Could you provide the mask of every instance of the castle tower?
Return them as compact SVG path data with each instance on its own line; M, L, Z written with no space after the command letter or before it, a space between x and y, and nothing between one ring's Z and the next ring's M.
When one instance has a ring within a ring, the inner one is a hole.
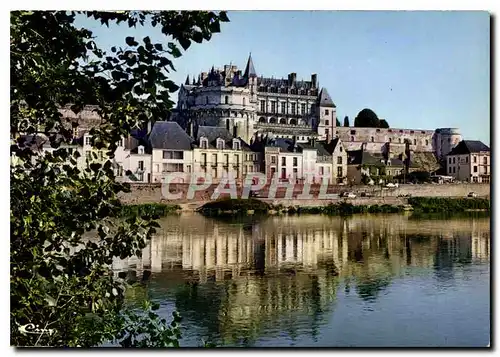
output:
M251 53L250 52L247 62L244 74L243 78L244 77L247 81L247 86L250 90L250 92L251 102L255 104L257 100L257 76L251 55Z
M327 88L322 88L319 94L316 109L317 107L317 116L318 120L317 125L318 138L321 140L325 140L329 141L335 136L336 118L336 107L326 89Z

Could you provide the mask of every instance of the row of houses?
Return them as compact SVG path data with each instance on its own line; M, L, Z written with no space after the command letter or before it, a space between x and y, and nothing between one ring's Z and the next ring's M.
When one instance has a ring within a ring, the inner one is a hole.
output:
M348 152L340 138L320 141L313 138L306 143L297 141L296 137L286 138L255 134L248 143L236 134L236 128L231 132L228 128L212 126L190 126L184 131L177 122L167 121L159 121L154 124L149 133L134 132L131 136L120 140L114 156L113 163L117 180L127 182L160 183L175 172L175 183L190 183L194 175L208 177L216 183L229 176L239 181L252 174L263 173L269 178L277 177L282 181L299 183L308 182L319 183L325 180L330 184L359 184L371 178L384 177L395 177L415 171L421 170L408 156L388 157L371 153L363 149ZM485 183L489 182L490 169L489 148L481 142L463 141L450 152L447 158L447 174L460 180ZM107 160L106 150L98 150L92 146L92 136L87 132L83 132L81 136L66 146L81 153L81 157L77 161L81 169L85 168L91 155L98 160ZM49 142L38 135L35 139L36 146L47 152L54 151Z

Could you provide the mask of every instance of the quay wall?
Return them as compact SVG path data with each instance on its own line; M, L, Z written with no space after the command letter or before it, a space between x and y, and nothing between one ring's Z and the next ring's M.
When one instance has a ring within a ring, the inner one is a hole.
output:
M490 197L490 184L468 183L462 183L460 184L433 184L411 185L401 185L397 188L390 188L390 189L371 186L353 186L353 187L333 185L328 187L328 194L341 194L346 191L353 192L359 197L348 200L354 204L369 204L364 202L368 199L360 196L362 192L370 193L375 197L369 198L370 202L393 204L391 200L410 195L414 197L464 197L470 192L474 192L480 197ZM168 200L163 196L161 184L157 183L137 184L135 183L131 185L131 192L127 193L122 193L118 196L122 202L126 204L139 204L152 203L193 204L196 202L206 202L210 200L217 185L213 185L206 189L201 191L196 191L193 199L187 200L187 193L189 188L189 184L170 184L170 193L180 193L182 198L177 200ZM266 187L260 191L262 197L265 201L280 204L285 204L290 205L289 201L298 202L292 205L321 205L336 201L318 200L317 198L320 189L319 185L312 186L310 192L312 196L312 200L298 200L296 199L302 192L304 186L295 184L291 201L284 199L285 193L285 188L279 188L274 199L266 199L269 188ZM238 196L241 196L242 188L238 186L237 191ZM218 197L220 198L229 197L226 193Z

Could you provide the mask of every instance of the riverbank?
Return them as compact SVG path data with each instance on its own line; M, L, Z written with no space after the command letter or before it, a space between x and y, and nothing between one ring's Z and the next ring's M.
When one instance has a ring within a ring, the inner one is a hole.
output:
M465 214L469 212L490 212L490 200L485 198L454 198L432 197L416 197L404 199L400 198L398 202L392 204L382 203L375 199L370 203L368 198L364 199L363 204L354 201L326 202L322 205L315 204L311 205L304 202L299 205L272 204L261 199L225 199L209 202L201 205L193 203L189 206L184 205L156 204L133 205L123 206L124 216L132 214L150 214L161 216L183 212L198 212L206 216L220 217L265 214L269 215L284 214L312 214L335 215L345 215L369 213L400 213L411 211L415 214Z

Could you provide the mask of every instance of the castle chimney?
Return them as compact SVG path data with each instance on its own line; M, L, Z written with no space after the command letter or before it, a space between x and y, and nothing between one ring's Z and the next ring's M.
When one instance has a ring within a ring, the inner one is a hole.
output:
M316 75L315 73L311 75L312 88L317 88L317 73Z
M233 128L233 137L235 138L239 137L237 135L237 125L234 125Z
M188 125L188 130L187 134L190 136L193 136L194 134L193 126L194 126L193 122L191 120Z
M294 134L293 136L293 146L295 149L296 146L297 138Z
M229 133L230 131L230 120L228 119L226 119L226 129Z
M290 86L294 84L295 84L296 78L296 73L290 73L289 76L289 84Z

